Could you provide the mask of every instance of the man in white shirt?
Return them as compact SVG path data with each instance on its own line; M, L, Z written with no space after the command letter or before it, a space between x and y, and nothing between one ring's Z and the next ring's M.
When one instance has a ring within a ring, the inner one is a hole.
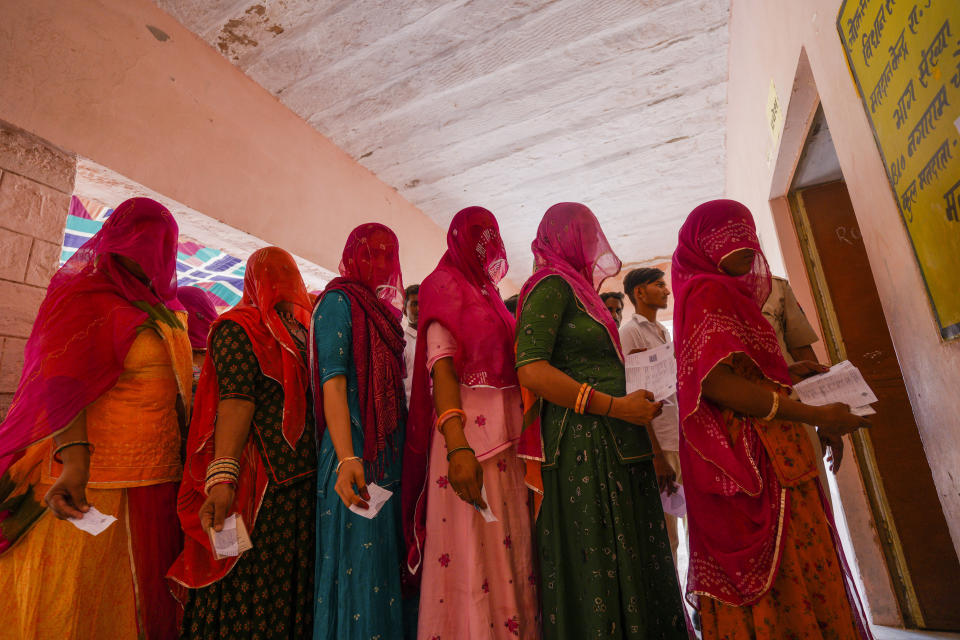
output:
M666 308L670 292L664 280L664 271L654 268L641 268L630 271L623 280L624 291L637 312L620 328L620 338L624 354L636 353L665 344L673 340L665 326L656 320L658 311ZM662 491L669 493L675 491L675 484L681 484L681 470L679 460L679 421L676 394L668 398L663 406L662 413L652 421L653 431L662 451L661 456L668 466L671 473L663 474L660 468L657 472ZM677 518L665 513L665 521L675 561L678 545ZM660 467L660 463L655 459L655 466Z
M411 398L414 364L416 350L418 311L418 298L419 284L413 284L406 287L405 291L404 314L407 318L407 322L404 328L405 345L403 355L405 367L404 382L405 393L408 406Z

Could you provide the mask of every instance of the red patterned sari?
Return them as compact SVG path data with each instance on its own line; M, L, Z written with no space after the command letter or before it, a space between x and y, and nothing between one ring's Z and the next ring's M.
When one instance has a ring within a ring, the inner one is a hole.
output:
M688 509L690 554L686 597L701 610L705 638L862 638L870 637L819 483L812 449L801 424L774 420L767 423L716 405L702 395L702 382L717 365L726 364L742 377L784 394L792 384L775 335L759 310L770 291L770 277L749 210L733 200L716 200L696 207L682 227L673 261L673 288L677 297L674 320L678 373L678 400L681 419L680 455ZM753 267L745 276L729 276L718 267L724 257L744 247L756 251Z

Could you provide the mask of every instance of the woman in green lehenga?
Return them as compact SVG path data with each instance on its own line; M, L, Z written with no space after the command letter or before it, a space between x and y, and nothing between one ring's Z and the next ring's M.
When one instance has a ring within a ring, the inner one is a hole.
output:
M536 537L541 571L543 628L545 639L626 638L672 639L688 637L682 604L657 486L657 459L646 430L638 425L647 425L661 408L645 390L625 394L625 375L617 328L596 291L604 279L619 272L620 262L611 250L593 213L582 204L560 203L547 210L532 246L536 271L522 288L517 326L517 366L521 385L541 400L527 403L540 419L525 430L520 451L528 460L528 484L538 493Z

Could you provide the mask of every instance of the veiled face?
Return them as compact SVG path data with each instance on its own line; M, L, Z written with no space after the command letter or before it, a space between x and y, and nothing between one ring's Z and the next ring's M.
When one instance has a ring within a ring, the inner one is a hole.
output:
M403 310L404 296L399 256L399 243L397 237L389 228L377 223L365 223L355 228L348 236L339 269L342 276L361 282L368 289L399 318Z
M481 207L469 207L458 212L452 221L448 233L448 249L457 257L462 269L472 274L474 278L497 285L507 273L508 267L506 252L495 216L489 211Z
M743 248L734 251L723 257L718 265L722 271L732 276L741 276L750 272L755 261L756 251L750 248Z

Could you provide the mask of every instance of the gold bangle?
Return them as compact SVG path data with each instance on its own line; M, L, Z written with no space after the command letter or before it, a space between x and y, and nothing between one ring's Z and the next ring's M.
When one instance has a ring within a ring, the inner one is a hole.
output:
M239 470L240 466L239 463L231 461L223 461L219 462L214 462L207 466L207 471L208 473L214 470L227 469L232 469Z
M238 485L238 477L225 473L223 474L219 474L207 479L204 485L204 493L208 496L211 489L215 486L221 484L231 484L235 491Z
M582 406L582 413L584 414L588 413L591 404L596 391L596 389L591 386L588 390L585 396Z
M590 386L585 382L580 386L577 398L574 407L574 411L579 414L582 414L581 408L580 408L586 389Z
M343 463L354 460L362 461L362 458L357 456L350 456L340 460L339 460L335 468L335 473L338 475L341 467Z
M780 399L779 394L774 391L770 391L773 397L772 405L769 413L764 417L760 419L767 423L775 418L779 408Z

